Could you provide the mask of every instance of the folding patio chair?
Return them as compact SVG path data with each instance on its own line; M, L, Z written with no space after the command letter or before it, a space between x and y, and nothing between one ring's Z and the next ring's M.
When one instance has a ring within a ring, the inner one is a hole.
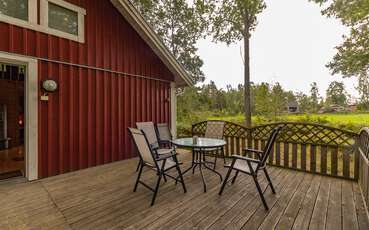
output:
M153 122L137 122L136 125L138 129L142 130L145 134L148 140L150 146L157 155L166 154L171 153L169 152L173 151L173 148L160 148L162 147L162 143L159 141L155 127ZM138 171L140 166L140 161L139 163L136 170L137 171Z
M206 138L223 139L224 137L224 130L225 122L223 121L207 121L207 124L204 137ZM224 147L219 147L221 148L212 148L204 150L205 152L204 156L212 156L215 158L213 163L213 168L215 169L216 167L217 159L219 156L223 158L224 162L224 164L226 163L225 158L224 151Z
M174 150L168 154L163 154L158 156L153 150L150 145L148 139L143 131L138 129L132 128L128 128L130 134L134 142L139 155L141 164L140 163L139 171L134 188L134 192L136 192L139 183L147 188L154 192L154 194L151 202L151 206L154 205L156 197L160 184L162 178L168 177L182 184L183 189L185 194L187 192L183 178L176 155L176 153ZM151 187L140 180L144 166L155 171L158 177L155 188ZM168 171L172 169L176 169L178 174L177 178L166 173Z
M170 147L171 147L171 142L173 138L173 137L170 130L169 125L166 123L158 123L157 125L156 123L156 128L157 134L159 141L160 145L164 145Z
M255 153L259 159L250 158L238 155L231 155L232 160L231 164L224 166L229 168L228 172L219 192L219 196L222 194L225 187L228 182L228 178L230 177L232 170L236 171L235 175L233 178L231 183L234 184L239 173L240 172L244 173L248 175L252 176L264 206L267 211L269 208L266 202L263 194L264 194L269 185L274 195L276 193L266 168L266 162L269 155L272 151L274 143L278 135L278 134L282 127L278 126L279 127L274 128L263 151L256 150L252 149L244 149L245 154L250 152ZM268 182L268 184L264 190L264 191L261 190L260 185L258 179L258 174L262 169Z

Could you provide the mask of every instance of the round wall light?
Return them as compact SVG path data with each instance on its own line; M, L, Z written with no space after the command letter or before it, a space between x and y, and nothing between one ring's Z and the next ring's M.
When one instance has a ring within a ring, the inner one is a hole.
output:
M42 82L42 86L43 90L45 90L47 92L51 93L57 91L58 87L58 83L54 80L48 79L43 81Z

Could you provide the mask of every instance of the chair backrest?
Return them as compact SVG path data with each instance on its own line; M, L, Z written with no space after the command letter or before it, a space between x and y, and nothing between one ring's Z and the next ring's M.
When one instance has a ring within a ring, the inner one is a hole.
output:
M171 132L167 123L160 123L156 125L157 131L157 135L160 141L170 141L172 140L172 136Z
M282 128L281 126L276 126L278 127L274 128L271 134L263 151L262 158L261 156L261 161L258 166L258 168L261 168L265 166L267 161L268 157L272 151L274 144L279 133Z
M205 135L204 137L208 138L223 139L224 133L223 135L224 131L225 122L223 121L207 121L206 132L205 130Z
M142 130L145 134L150 145L151 146L155 148L159 147L158 142L158 138L155 129L154 123L152 122L137 122L136 125L138 129Z
M147 139L145 133L141 130L133 128L128 128L130 134L134 142L139 155L142 161L146 164L147 164L158 167L155 160L154 155L150 147Z

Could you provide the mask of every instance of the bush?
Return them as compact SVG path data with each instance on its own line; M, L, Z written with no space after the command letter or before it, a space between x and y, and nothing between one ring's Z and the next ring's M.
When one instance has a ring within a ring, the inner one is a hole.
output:
M280 116L275 119L263 116L253 116L253 125L255 126L269 123L274 122L299 122L320 124L329 126L350 131L357 132L364 126L368 126L369 114L359 113L355 114L351 113L352 114L314 114L296 115L292 115L288 114ZM178 136L191 136L191 132L192 124L205 120L223 120L233 122L233 123L244 124L244 117L242 114L231 116L223 116L223 114L210 112L204 113L193 112L188 116L188 119L179 121L178 124Z

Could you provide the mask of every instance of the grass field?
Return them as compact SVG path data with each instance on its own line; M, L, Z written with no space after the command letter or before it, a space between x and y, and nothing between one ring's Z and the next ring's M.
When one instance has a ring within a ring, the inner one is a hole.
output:
M295 115L291 114L278 116L276 120L268 119L264 117L257 116L253 117L253 124L256 125L277 121L307 122L313 123L317 123L345 129L354 131L358 131L365 126L369 126L369 113L349 113L345 114L311 114ZM235 116L229 116L215 117L217 116L208 117L208 119L217 119L235 122L236 123L244 123L244 119L243 115L239 115Z

